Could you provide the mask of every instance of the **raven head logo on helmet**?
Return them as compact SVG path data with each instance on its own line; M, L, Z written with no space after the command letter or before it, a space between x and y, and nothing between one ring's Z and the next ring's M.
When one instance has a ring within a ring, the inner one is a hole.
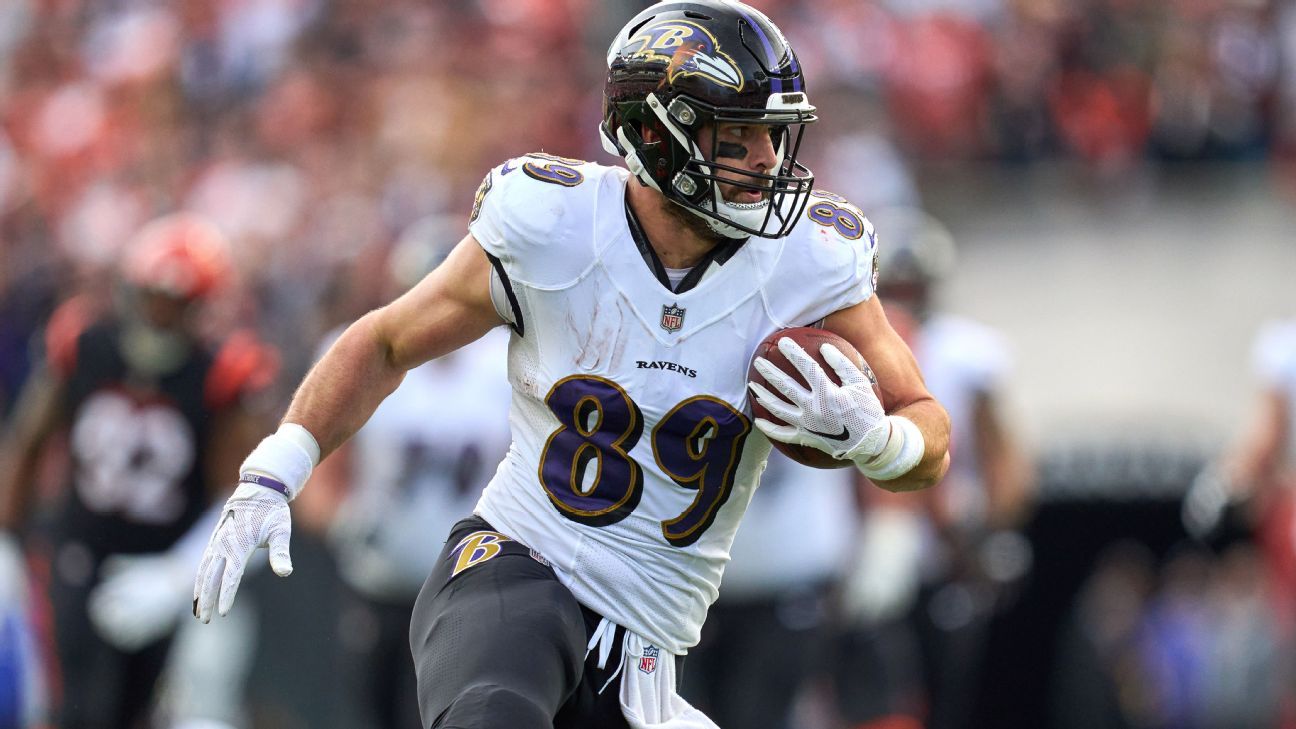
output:
M609 48L601 135L606 150L623 158L636 179L703 219L712 231L727 238L782 237L792 230L804 208L815 178L797 159L805 125L816 121L815 108L809 103L801 67L783 34L759 11L733 0L694 0L690 2L662 2L641 12L616 35ZM767 170L754 170L721 163L723 147L715 130L722 125L757 127L768 133L775 152L775 164ZM758 195L746 195L748 202L732 202L724 197L721 186ZM713 130L708 150L698 142L702 131Z
M713 82L737 91L742 91L743 81L740 69L732 58L718 49L718 44L709 31L694 21L667 20L652 22L645 26L632 37L629 44L641 43L639 50L633 53L632 57L641 61L667 61L666 83L674 83L679 76L696 75L702 76Z

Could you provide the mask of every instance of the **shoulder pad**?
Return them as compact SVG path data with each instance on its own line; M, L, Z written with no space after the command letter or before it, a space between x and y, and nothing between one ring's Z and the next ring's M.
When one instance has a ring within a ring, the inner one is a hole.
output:
M803 325L817 320L835 311L863 302L873 295L877 281L876 250L876 235L872 225L858 208L839 195L821 190L814 190L799 222L787 238L774 275L767 284L780 290L774 299L786 302L776 313L787 325ZM816 281L816 286L804 286L807 281Z
M532 153L508 161L490 171L478 189L469 223L469 230L489 255L501 261L513 281L551 285L588 267L592 262L592 231L595 205L604 179L612 168L578 160L541 153Z
M204 403L213 410L224 408L237 400L243 395L263 390L273 382L279 372L280 360L278 352L274 347L261 341L248 330L240 330L235 332L225 341L216 354L204 384Z

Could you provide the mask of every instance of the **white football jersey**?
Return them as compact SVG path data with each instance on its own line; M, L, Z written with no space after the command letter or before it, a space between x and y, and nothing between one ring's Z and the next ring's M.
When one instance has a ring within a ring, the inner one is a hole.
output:
M509 448L510 436L507 414L511 395L507 379L507 332L501 328L451 354L409 371L397 390L382 403L353 439L352 485L340 514L338 562L342 577L360 593L382 600L413 600L437 560L446 536L455 522L470 515L494 469Z
M519 318L509 347L513 446L476 508L497 529L542 554L583 604L675 654L696 644L709 605L715 600L732 539L770 450L769 441L752 426L746 386L749 361L759 341L778 328L810 324L873 295L873 228L855 208L831 193L817 193L792 235L776 240L752 238L723 264L713 264L693 289L676 294L658 281L633 239L626 216L626 170L545 155L527 155L492 170L479 191L469 230L504 272Z

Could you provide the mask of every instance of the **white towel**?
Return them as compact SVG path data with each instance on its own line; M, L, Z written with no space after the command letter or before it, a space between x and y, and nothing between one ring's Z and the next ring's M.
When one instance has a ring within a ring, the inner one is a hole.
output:
M646 641L632 631L626 630L623 646L620 699L624 716L632 729L719 729L717 725L701 712L690 705L676 692L675 657Z

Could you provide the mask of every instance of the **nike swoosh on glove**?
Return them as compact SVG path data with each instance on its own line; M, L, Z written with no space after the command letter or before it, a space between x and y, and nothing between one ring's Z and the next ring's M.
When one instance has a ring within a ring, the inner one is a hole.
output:
M843 384L838 386L811 356L791 338L783 337L778 342L779 349L796 368L810 386L809 391L763 357L757 357L754 367L782 397L776 395L760 384L751 381L749 386L758 403L787 424L778 425L764 418L755 418L754 423L767 437L781 442L814 447L839 459L857 460L875 457L882 452L890 436L891 425L867 375L833 345L824 343L820 349L825 361L832 366Z
M258 547L268 547L271 569L281 577L292 573L289 545L291 533L291 519L287 500L284 495L263 486L244 482L240 484L227 501L217 526L202 556L194 586L193 614L204 623L209 623L214 609L222 617L231 609L249 559Z

